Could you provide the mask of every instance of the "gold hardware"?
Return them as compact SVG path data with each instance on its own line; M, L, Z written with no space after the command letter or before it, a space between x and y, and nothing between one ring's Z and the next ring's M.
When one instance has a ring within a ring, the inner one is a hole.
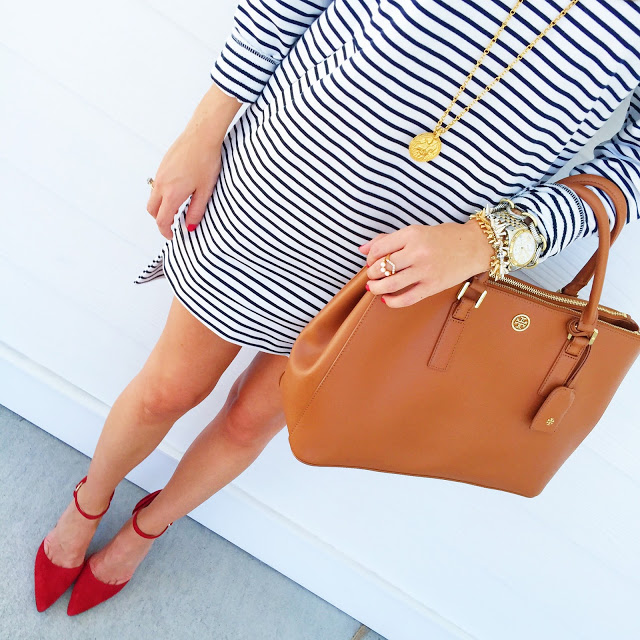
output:
M529 327L531 322L529 316L525 314L517 314L512 320L512 328L517 331L524 331Z
M461 289L457 295L457 299L459 300L464 294L470 284L471 281L467 281ZM483 292L477 301L474 306L474 308L478 308L482 302L485 296L486 296L487 290L484 290Z
M594 331L590 339L588 345L592 345L596 338L598 334L598 329L594 328ZM574 338L574 336L570 333L568 333L568 340L570 340Z
M579 0L572 0L536 37L521 53L517 55L507 67L488 84L444 129L442 125L445 119L488 53L490 49L496 41L508 22L513 16L523 0L518 0L487 46L471 71L466 78L449 105L438 121L432 132L424 132L417 135L412 139L409 145L409 153L414 160L421 161L431 160L439 154L441 147L440 136L447 131L487 93L529 51L533 48L538 41L543 38L546 34Z
M549 425L553 424L555 421L553 417L552 417L548 419L547 418L546 424Z
M470 284L470 281L467 281L457 295L457 299L459 300L464 294L466 290Z

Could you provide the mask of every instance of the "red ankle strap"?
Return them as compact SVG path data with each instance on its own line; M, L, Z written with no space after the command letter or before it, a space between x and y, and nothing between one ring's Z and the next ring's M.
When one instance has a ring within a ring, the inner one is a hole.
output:
M133 515L132 525L137 534L145 538L151 539L156 538L163 534L167 530L170 525L166 525L168 526L159 534L155 535L150 535L143 532L138 526L136 521L139 511L136 511Z
M155 497L159 494L161 490L158 490L143 497L135 506L132 512L133 516L132 523L134 530L141 536L148 539L153 539L162 535L174 522L169 523L161 533L154 535L147 534L141 530L137 524L137 517L140 510L150 504Z
M79 489L87 480L87 476L85 476L76 486L73 493L74 498L76 507L83 516L88 519L95 519L99 518L105 514L109 508L115 492L115 489L112 493L107 506L104 511L96 515L92 515L85 512L79 505L77 497L77 493Z

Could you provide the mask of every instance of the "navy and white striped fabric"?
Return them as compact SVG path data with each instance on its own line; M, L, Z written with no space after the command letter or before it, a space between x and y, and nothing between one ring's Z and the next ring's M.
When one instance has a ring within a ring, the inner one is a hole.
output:
M574 157L625 99L630 98L626 121L616 136L596 147L593 160L576 166L571 173L596 173L610 178L624 190L629 206L628 222L640 218L640 3L629 0L580 0L514 68L442 137L442 152L432 162L415 162L408 154L408 143L418 132L431 131L514 3L498 0L241 0L236 10L233 28L210 72L220 89L248 105L223 139L221 172L201 224L190 234L184 225L185 204L174 221L174 237L134 282L144 283L165 275L179 300L200 320L227 341L287 356L301 329L366 262L357 247L381 231L389 233L410 224L464 223L476 209L505 197L538 214L549 242L542 261L598 230L593 213L571 190L553 185L553 175ZM445 121L450 122L564 7L568 0L524 0ZM613 214L608 197L602 195L613 225Z

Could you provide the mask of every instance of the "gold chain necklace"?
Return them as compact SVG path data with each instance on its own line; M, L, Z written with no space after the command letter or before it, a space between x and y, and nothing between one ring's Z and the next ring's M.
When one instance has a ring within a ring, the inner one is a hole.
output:
M409 148L410 157L418 161L430 161L440 153L441 147L440 137L447 131L505 75L528 51L532 49L535 45L579 0L572 0L522 52L497 76L482 90L478 96L453 119L446 127L442 127L443 122L455 103L463 92L470 80L509 21L513 16L523 0L518 0L506 18L461 86L448 107L442 115L435 127L433 132L425 132L417 135L410 141Z

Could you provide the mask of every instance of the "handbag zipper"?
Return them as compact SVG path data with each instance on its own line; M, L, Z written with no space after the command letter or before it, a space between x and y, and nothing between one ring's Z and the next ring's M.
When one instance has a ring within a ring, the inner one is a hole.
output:
M599 316L598 321L606 324L616 329L617 329L640 336L640 331L631 330L612 323L613 322L608 322L606 318ZM576 311L577 314L578 311L567 306L558 304L545 300L544 303L561 309L565 311ZM502 282L491 279L489 281L492 285L496 285L500 288L508 289L512 288L511 286ZM540 303L540 297L536 295L528 293L521 293L521 295L534 300ZM621 315L625 317L629 317L624 313L612 310L611 314ZM571 302L577 301L585 302L568 296L571 300Z
M569 305L586 306L589 301L565 294L554 294L529 285L512 276L505 275L504 281L489 278L491 283L506 287L514 287L531 292L537 296L562 302ZM604 305L598 304L598 309L604 311L610 315L628 317L627 313L621 312Z

